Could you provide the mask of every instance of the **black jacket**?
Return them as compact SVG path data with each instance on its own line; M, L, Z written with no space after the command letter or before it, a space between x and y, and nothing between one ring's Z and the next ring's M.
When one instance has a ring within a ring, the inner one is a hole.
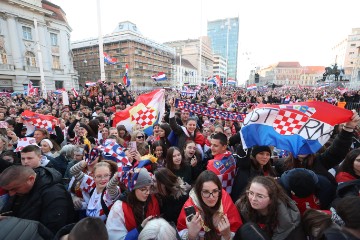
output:
M12 196L2 210L2 212L12 211L15 217L38 221L44 225L55 234L61 227L73 222L74 214L74 208L70 194L65 189L61 182L62 178L60 173L53 168L39 167L33 170L36 172L36 180L30 192L23 196Z

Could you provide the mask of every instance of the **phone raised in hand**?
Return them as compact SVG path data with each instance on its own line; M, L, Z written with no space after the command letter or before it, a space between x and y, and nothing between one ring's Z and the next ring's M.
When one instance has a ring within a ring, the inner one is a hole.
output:
M195 215L196 213L194 206L188 206L190 207L186 207L184 208L186 216L188 222L190 222Z

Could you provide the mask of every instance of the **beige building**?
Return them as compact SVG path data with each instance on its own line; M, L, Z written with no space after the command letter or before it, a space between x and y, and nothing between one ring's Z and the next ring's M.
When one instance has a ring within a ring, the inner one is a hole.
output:
M208 77L213 75L213 63L214 63L210 39L205 36L198 39L192 39L169 42L163 43L170 47L175 48L177 53L181 54L182 58L187 59L191 64L197 68L198 78L195 84L200 84L205 83ZM200 41L201 43L201 67L200 64Z
M119 23L113 33L105 35L103 39L104 52L108 54L110 57L117 58L118 62L113 65L106 65L105 68L106 81L122 83L126 64L129 65L128 76L131 80L131 88L140 90L151 89L157 84L166 87L175 85L173 64L175 60L175 49L153 41L143 36L135 24L128 21ZM79 73L79 82L82 86L87 81L95 82L100 79L100 66L98 44L98 38L82 40L71 43L74 56L74 67ZM166 73L167 80L157 83L150 77L160 72Z

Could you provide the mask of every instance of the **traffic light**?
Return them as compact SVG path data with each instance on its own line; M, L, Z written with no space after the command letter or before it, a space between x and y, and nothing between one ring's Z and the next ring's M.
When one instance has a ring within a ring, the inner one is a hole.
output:
M259 83L259 74L257 73L255 73L255 83Z

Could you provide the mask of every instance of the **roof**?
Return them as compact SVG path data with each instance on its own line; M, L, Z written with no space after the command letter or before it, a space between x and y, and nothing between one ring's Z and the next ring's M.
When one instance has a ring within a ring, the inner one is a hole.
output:
M277 66L275 67L282 68L301 68L301 66L299 62L278 62Z
M113 33L127 32L128 31L136 33L140 35L142 35L138 28L137 28L136 24L133 23L129 21L122 21L124 22L119 22L117 26L114 30Z
M54 13L52 15L48 15L46 14L47 17L51 18L64 22L68 24L66 17L66 15L64 11L59 6L52 3L48 1L44 0L42 0L42 8L50 11Z
M183 58L181 60L181 66L185 68L197 69L187 60L188 59ZM180 65L180 57L177 56L176 59L176 65Z
M323 66L305 66L303 67L304 69L304 73L309 74L315 74L324 73L325 71L325 67Z

